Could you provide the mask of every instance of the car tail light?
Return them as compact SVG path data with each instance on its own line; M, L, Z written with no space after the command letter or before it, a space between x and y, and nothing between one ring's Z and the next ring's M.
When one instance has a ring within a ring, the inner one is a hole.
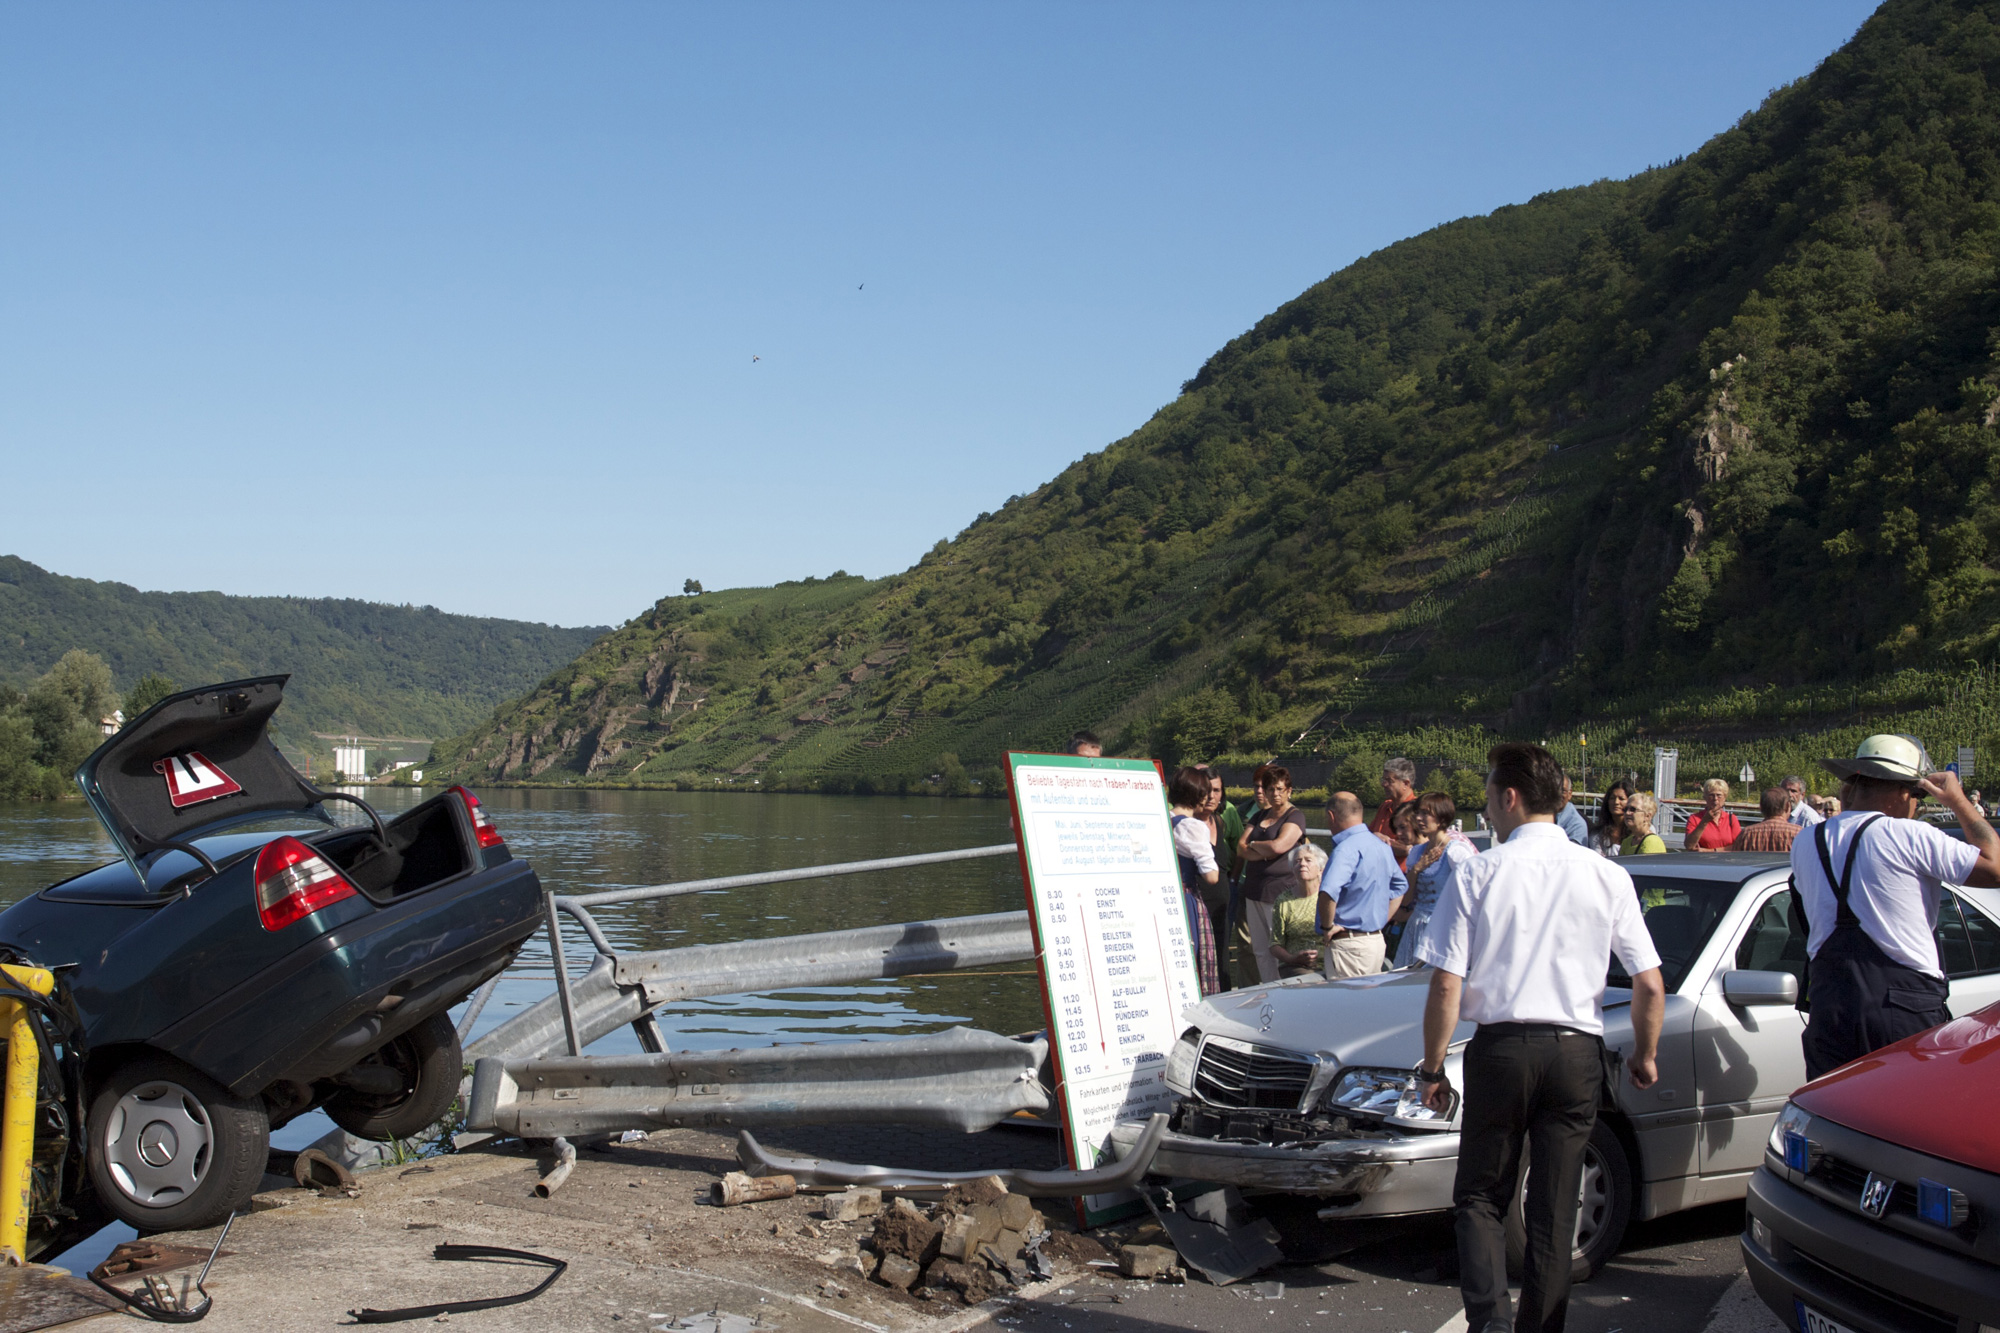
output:
M471 817L478 846L483 849L504 845L504 839L473 793L461 785L451 789L462 798Z
M298 839L286 835L267 844L260 850L255 869L255 889L261 923L268 931L277 931L323 908L358 894L356 888L319 854Z

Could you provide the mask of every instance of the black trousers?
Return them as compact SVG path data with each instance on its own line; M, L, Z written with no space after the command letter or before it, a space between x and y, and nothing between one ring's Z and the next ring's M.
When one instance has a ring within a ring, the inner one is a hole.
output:
M1559 1333L1565 1326L1584 1149L1594 1127L1605 1075L1602 1040L1596 1036L1544 1024L1481 1025L1464 1058L1464 1110L1454 1192L1455 1229L1469 1333L1480 1333L1492 1323L1522 1333ZM1524 1212L1528 1245L1518 1315L1510 1308L1504 1224L1519 1185L1524 1140L1530 1168Z
M1809 977L1810 1012L1802 1040L1808 1078L1814 1079L1892 1043L1952 1020L1946 1004L1948 984L1891 959L1856 926L1837 926L1810 962Z

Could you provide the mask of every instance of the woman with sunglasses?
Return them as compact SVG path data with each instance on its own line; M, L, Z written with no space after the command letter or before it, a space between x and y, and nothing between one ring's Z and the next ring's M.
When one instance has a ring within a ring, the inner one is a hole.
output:
M1305 816L1291 801L1292 786L1289 771L1277 764L1264 764L1252 774L1260 805L1237 843L1237 852L1245 867L1242 895L1244 908L1242 922L1259 984L1278 980L1278 962L1271 953L1272 918L1276 903L1297 891L1299 880L1299 848L1306 832Z

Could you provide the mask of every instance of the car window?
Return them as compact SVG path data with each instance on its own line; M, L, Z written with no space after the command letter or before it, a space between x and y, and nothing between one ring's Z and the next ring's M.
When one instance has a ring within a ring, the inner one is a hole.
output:
M1973 905L1962 902L1956 894L1948 892L1941 894L1936 932L1943 968L1950 979L2000 971L2000 928Z
M1636 874L1632 876L1641 904L1644 920L1661 960L1662 981L1669 993L1678 988L1693 962L1712 935L1717 922L1738 896L1741 882ZM1615 955L1609 962L1607 986L1628 987L1631 982Z
M1744 970L1789 972L1803 987L1805 979L1807 931L1792 894L1787 889L1765 899L1751 923L1737 951L1735 967Z

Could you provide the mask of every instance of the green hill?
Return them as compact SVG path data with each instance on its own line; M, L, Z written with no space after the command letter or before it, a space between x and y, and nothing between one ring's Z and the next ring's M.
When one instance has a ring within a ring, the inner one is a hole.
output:
M1600 762L1638 767L1654 733L1685 740L1683 776L1745 756L1787 765L1839 737L1796 738L1901 715L1937 745L2000 737L1987 665L1999 646L2000 465L2000 4L1891 0L1836 54L1686 158L1630 179L1551 193L1403 241L1333 274L1225 346L1141 429L980 519L901 575L666 599L437 755L453 772L484 780L904 785L1089 727L1160 756L1290 750L1368 756L1387 746L1472 763L1492 732L1556 736L1587 727Z
M274 729L289 752L329 758L331 749L314 732L425 740L460 732L490 713L494 706L586 649L605 629L562 627L443 613L432 607L392 606L353 600L231 596L213 592L145 592L123 584L62 577L14 556L0 557L0 685L24 689L72 649L84 649L109 665L117 689L128 690L146 673L161 673L183 686L286 671L294 676Z

